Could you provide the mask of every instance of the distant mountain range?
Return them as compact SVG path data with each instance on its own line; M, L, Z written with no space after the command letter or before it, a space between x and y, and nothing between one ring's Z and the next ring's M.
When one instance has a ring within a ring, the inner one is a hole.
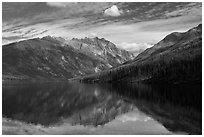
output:
M3 79L67 79L94 73L109 69L110 68L115 67L125 62L134 58L133 54L127 51L118 48L112 43L102 38L92 38L78 39L66 40L62 38L58 37L53 37L48 36L41 38L37 38L9 44L2 47L2 59Z
M140 82L173 83L200 82L202 81L202 23L196 27L191 29L186 32L182 33L175 32L170 34L158 43L152 47L147 49L143 52L138 55L133 61L129 61L118 67L107 70L97 74L91 75L81 78L81 81L86 82Z
M41 38L35 38L2 46L2 59L3 79L49 79L51 80L77 78L84 82L163 82L170 83L201 82L202 78L202 26L201 24L196 27L191 29L186 32L182 33L175 32L168 35L162 40L150 48L146 49L135 58L133 53L118 48L112 43L102 38L94 37L96 38L88 38L80 39L74 38L70 40L67 40L60 37L54 37L48 36Z

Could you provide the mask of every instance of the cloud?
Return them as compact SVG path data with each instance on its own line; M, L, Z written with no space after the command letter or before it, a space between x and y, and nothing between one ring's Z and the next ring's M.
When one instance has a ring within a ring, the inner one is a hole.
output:
M152 118L144 114L137 109L134 109L134 111L127 113L124 115L119 116L117 119L123 122L134 121L141 121L146 122L150 120L152 120Z
M119 45L118 46L120 47L130 51L140 51L150 47L154 45L153 44L143 43L131 43L123 42Z
M47 2L47 5L53 7L66 7L77 3L75 2Z
M98 35L96 33L92 32L90 34L91 37L96 37Z
M113 5L113 6L105 10L104 13L105 16L112 16L116 17L121 15L122 11L118 9L119 8L115 5Z

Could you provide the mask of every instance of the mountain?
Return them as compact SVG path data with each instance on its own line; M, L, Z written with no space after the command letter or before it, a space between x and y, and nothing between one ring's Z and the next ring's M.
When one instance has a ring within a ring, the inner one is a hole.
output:
M47 36L45 37L26 40L9 44L2 47L2 59L3 79L23 79L27 78L38 79L67 79L75 77L94 73L102 71L112 67L115 67L124 62L133 59L133 54L128 52L124 50L119 49L112 43L104 39L94 38L77 39L67 40L61 38L55 37Z
M156 55L162 54L161 53L166 50L166 52L171 52L167 49L169 48L170 49L174 47L177 48L183 48L191 45L190 41L194 41L198 40L199 42L199 38L202 38L202 26L201 24L194 28L193 28L186 32L182 33L175 32L168 35L162 40L158 43L152 47L146 50L137 56L135 60L140 60L147 59L151 55L155 54ZM188 42L189 45L185 45L188 44L185 42Z
M138 55L133 61L129 61L118 67L107 70L96 75L92 75L88 76L82 78L81 81L86 82L148 82L175 83L198 82L202 82L202 24L198 25L198 26L191 29L186 32L182 33L175 32L170 34L163 39L152 47L147 49L143 52Z
M117 65L125 62L134 58L134 55L131 53L125 50L120 49L115 46L117 45L115 45L109 41L108 41L103 38L101 38L101 39L97 37L93 38L87 38L87 37L84 39L79 39L73 38L72 40L65 42L68 44L72 46L77 49L79 49L84 52L84 53L89 55L90 53L101 57L107 60L111 66L117 66Z

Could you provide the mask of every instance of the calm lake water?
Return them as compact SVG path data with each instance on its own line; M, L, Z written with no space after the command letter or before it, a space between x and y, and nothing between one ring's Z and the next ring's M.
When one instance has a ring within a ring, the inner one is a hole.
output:
M70 128L79 125L83 127L90 127L86 133L89 134L172 134L176 133L187 134L202 134L202 88L201 84L176 85L156 85L134 84L86 84L71 82L47 82L43 83L31 82L7 82L3 83L2 98L2 109L3 117L21 121L28 123L45 125L43 126L48 127L53 126L58 127L62 127L59 133L70 134L85 133L84 129L79 128L69 132L65 125L67 124L71 125Z

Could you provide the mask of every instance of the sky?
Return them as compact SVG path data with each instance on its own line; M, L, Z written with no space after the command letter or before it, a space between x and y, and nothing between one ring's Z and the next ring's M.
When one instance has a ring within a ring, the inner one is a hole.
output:
M175 32L183 32L202 23L202 3L197 2L193 3L178 2L153 2L107 2L109 3L101 2L77 2L69 2L65 3L61 2L22 2L8 2L10 3L2 2L2 37L3 45L13 42L39 37L43 37L49 35L51 36L62 37L66 39L90 37L95 37L104 38L116 44L120 48L132 51L140 51L152 46L161 40L170 33Z

